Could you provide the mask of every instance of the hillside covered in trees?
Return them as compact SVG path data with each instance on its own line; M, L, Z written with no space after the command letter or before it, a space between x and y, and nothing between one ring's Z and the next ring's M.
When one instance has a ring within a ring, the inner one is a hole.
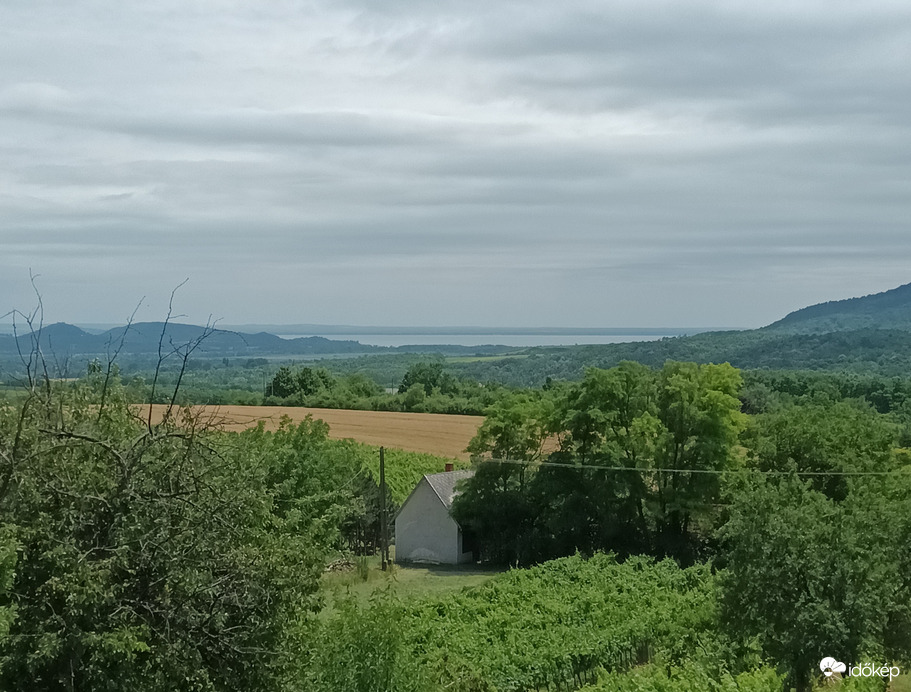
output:
M842 300L837 300L806 307L791 313L771 325L766 329L801 333L818 333L864 329L881 329L911 331L911 284L907 284L876 294Z
M714 363L727 362L742 369L847 371L902 376L911 371L911 283L880 294L811 306L794 312L766 327L753 330L712 332L640 342L551 348L543 347L525 350L522 358L459 364L458 371L474 378L519 386L539 386L549 379L579 379L587 367L609 368L627 360L658 367L668 360Z

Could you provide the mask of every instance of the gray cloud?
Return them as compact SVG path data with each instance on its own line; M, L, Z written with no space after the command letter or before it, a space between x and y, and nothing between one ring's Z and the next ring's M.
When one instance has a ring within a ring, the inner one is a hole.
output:
M911 11L901 2L776 2L736 7L707 2L517 3L310 2L241 6L221 0L129 6L92 1L66 6L40 1L0 3L0 244L0 289L13 305L28 305L27 267L41 273L47 305L60 320L109 321L124 317L143 294L151 296L148 319L179 280L192 277L182 296L190 315L216 314L231 322L281 322L576 325L759 325L806 303L885 289L909 281L911 101L904 93L911 40Z

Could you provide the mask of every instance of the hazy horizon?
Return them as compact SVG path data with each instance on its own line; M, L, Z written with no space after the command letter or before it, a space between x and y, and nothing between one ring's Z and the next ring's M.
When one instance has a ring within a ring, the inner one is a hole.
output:
M672 336L705 332L743 329L736 327L666 327L662 326L640 327L560 327L544 326L540 327L518 326L441 325L433 326L407 325L348 325L292 324L256 324L234 325L216 323L215 327L222 330L248 333L267 332L286 338L311 335L330 335L334 338L352 338L356 336L481 336L485 335L544 336L574 335L579 336ZM90 332L100 332L123 327L125 323L81 323L60 321ZM9 333L13 330L11 322L0 324L0 333ZM180 320L171 321L182 324L195 324ZM23 324L20 320L17 324L21 334ZM57 323L45 323L45 327Z

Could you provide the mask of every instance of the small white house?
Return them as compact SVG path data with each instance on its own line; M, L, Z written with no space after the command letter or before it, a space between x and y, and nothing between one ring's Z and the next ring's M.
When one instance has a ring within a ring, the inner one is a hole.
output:
M449 513L456 493L456 484L472 475L472 471L455 471L449 470L443 473L425 475L403 504L395 518L395 562L423 562L441 564L455 564L473 561L472 542L470 536L466 539L460 526Z

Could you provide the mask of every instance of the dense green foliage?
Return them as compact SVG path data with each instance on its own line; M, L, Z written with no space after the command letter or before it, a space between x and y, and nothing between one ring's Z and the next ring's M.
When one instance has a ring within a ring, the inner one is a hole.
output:
M389 598L382 596L373 600L367 608L359 607L354 600L343 600L337 605L338 611L332 618L319 624L312 631L314 646L308 653L309 658L302 688L314 692L335 692L339 690L350 692L431 692L440 688L429 683L429 677L418 663L413 651L406 648L406 623L404 609Z
M169 403L172 390L179 382L180 390L177 401L182 404L307 406L317 408L420 412L480 415L506 392L504 387L493 383L484 384L444 372L443 360L404 356L381 357L351 361L320 361L319 366L274 364L264 359L230 359L190 361L185 368L180 363L165 363L157 373L158 391L153 395L151 384L156 376L155 370L127 368L131 375L124 379L129 398L136 402ZM441 373L435 380L424 375L427 371ZM416 376L423 379L419 382L411 380Z
M37 386L21 406L0 409L0 523L19 545L12 586L3 599L4 613L14 608L16 617L0 649L0 687L6 690L213 690L277 688L296 675L292 651L300 647L298 622L319 607L318 582L323 550L338 534L327 522L342 499L334 490L336 473L309 430L300 431L299 440L288 440L293 467L268 452L255 432L241 436L215 436L177 410L156 427L135 418L116 385L97 376L70 387Z
M636 668L630 671L614 671L602 674L596 684L582 688L580 692L780 692L782 688L782 677L771 668L766 667L747 671L735 675L719 667L718 661L690 660L674 666L659 662Z
M264 399L265 404L351 409L480 415L504 394L503 388L498 386L484 386L469 380L459 380L444 370L443 360L416 361L405 371L396 392L387 392L371 378L359 371L336 378L327 369L304 367L296 369L282 365L268 386L271 394Z
M794 477L753 477L737 495L731 518L723 530L725 571L722 577L725 628L733 635L756 641L765 655L779 664L799 691L807 689L823 652L835 651L845 660L908 660L909 606L911 578L906 570L908 561L905 553L911 520L908 491L910 476L871 480L852 480L851 492L839 502ZM895 489L904 488L901 498L882 493L887 482Z
M298 653L306 648L311 616L321 608L319 577L328 554L357 542L375 548L378 531L378 449L328 438L328 425L309 418L295 426L286 418L274 433L261 426L235 434L211 430L188 409L171 408L161 424L151 425L128 406L128 393L114 373L95 368L78 382L34 384L18 405L0 408L0 685L5 690L174 690L283 689L303 684L307 663ZM424 473L441 471L447 459L393 450L387 456L388 506L393 512Z
M451 463L455 469L469 468L470 464L456 459L450 459L428 454L388 448L385 452L385 478L391 500L394 504L394 508L402 504L425 474L439 473L444 471L446 464ZM378 447L346 441L337 443L347 445L356 453L362 464L374 481L379 482L379 456Z
M885 471L892 469L894 461L895 426L863 407L853 406L846 402L832 403L814 403L801 406L789 405L772 412L760 415L753 419L751 428L744 437L751 465L762 471L812 473L817 474ZM809 483L832 499L843 500L849 487L848 477L836 475L818 475L807 478Z
M789 334L763 328L759 330L703 333L691 336L666 338L655 341L562 347L539 347L524 350L527 357L457 363L451 366L454 374L483 381L495 381L512 387L542 386L547 380L579 380L587 367L610 368L628 360L659 368L668 360L707 363L728 362L741 369L802 370L822 370L877 374L885 376L906 376L911 370L911 342L906 331L866 329L822 334Z
M9 531L4 528L3 534L0 538L0 598L5 605L0 606L0 646L3 646L7 639L10 628L16 617L16 607L10 603L8 592L12 585L14 580L18 546L17 542L9 535ZM2 663L0 663L0 672L2 672Z
M682 570L672 562L655 564L636 558L619 565L611 556L597 555L587 561L574 557L557 560L527 571L514 571L471 592L414 606L407 613L416 623L409 635L411 641L431 644L422 662L442 685L459 690L483 689L516 690L582 681L598 667L625 668L641 661L656 651L680 652L684 642L694 642L713 626L714 606L712 579L705 568Z
M864 400L880 413L904 414L911 406L911 379L906 376L885 376L866 373L789 370L749 370L743 372L744 387L741 396L746 413L760 413L785 403L804 404L808 403L850 400Z
M720 490L719 472L736 467L734 448L744 421L737 396L741 381L733 367L669 363L659 372L631 362L607 371L590 369L580 383L543 393L538 401L519 394L504 405L492 408L470 450L493 458L481 464L454 504L453 516L480 536L483 553L496 560L526 563L582 551L614 550L622 554L646 553L673 556L690 562L699 552L711 506L718 501ZM557 449L546 455L547 465L536 465L547 439L556 439ZM527 464L499 463L502 458L532 462Z
M322 421L309 416L299 424L293 424L289 418L283 418L277 431L268 433L262 425L236 435L245 447L255 450L277 468L273 472L276 478L284 479L282 487L288 503L293 498L306 499L309 514L330 530L340 529L341 546L359 554L370 554L378 547L381 530L379 474L379 447L347 440L328 440L329 427ZM427 454L389 448L385 453L386 506L391 518L424 475L442 472L448 462L457 468L467 468L467 462ZM337 493L326 496L320 505L318 499L327 487L337 488ZM302 459L318 459L320 465L301 468ZM391 520L387 529L391 537L395 533ZM331 545L328 537L321 544ZM287 486L295 478L295 485Z
M756 418L747 438L750 466L760 471L730 485L729 494L733 501L728 521L721 531L725 621L728 631L756 639L765 654L778 662L799 689L806 689L820 651L838 651L845 659L857 661L864 654L880 660L907 659L911 653L911 584L906 547L911 533L911 478L905 457L894 452L895 426L866 407L818 402L801 406L790 405Z
M269 388L272 395L281 398L289 397L300 392L301 396L310 396L322 390L332 388L334 381L330 374L323 368L315 369L307 367L302 368L295 372L289 366L282 366L271 380ZM377 392L379 388L374 386L368 394Z

